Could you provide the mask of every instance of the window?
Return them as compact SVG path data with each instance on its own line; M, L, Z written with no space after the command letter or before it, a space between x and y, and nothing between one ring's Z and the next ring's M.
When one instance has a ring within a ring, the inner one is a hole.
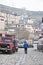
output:
M12 40L10 39L4 38L3 37L2 42L12 42Z
M4 21L4 19L1 19L1 21Z

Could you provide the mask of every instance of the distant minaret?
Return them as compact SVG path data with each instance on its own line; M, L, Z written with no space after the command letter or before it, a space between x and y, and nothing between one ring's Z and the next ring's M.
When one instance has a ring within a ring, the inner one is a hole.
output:
M43 18L42 16L42 21L41 26L42 36L43 34Z
M43 22L43 16L42 18L42 24Z

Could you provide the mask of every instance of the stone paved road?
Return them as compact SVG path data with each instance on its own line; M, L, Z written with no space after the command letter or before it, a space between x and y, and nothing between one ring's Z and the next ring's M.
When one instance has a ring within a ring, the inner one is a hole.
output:
M29 47L28 52L28 54L26 54L24 53L24 49L19 49L19 51L13 54L0 54L0 65L43 65L43 53L41 52L35 51L35 50L31 48L31 50Z

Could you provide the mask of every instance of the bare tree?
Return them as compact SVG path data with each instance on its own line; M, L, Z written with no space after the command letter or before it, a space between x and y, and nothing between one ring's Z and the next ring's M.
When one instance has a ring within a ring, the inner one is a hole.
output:
M20 40L20 38L25 39L27 39L28 41L29 36L29 32L30 31L26 30L27 29L23 27L21 28L17 31L17 36Z

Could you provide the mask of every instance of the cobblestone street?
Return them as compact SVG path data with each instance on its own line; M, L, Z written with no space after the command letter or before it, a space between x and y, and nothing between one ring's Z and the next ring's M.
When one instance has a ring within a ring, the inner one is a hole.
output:
M0 54L0 65L43 65L43 53L38 51L33 50L35 49L30 48L29 47L28 52L27 54L24 53L24 49L19 49L18 52L11 54Z

